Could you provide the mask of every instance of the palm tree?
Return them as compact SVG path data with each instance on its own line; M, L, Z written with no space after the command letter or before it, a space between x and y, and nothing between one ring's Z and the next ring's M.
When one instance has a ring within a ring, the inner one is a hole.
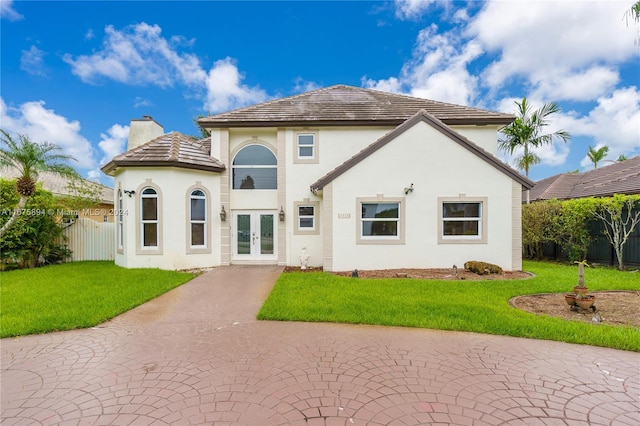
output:
M604 159L604 158L607 154L609 150L608 146L605 145L598 149L594 149L593 147L589 146L589 149L587 154L588 158L592 161L594 165L594 169L597 169L597 163Z
M625 154L620 154L618 158L617 157L616 162L620 162L625 161L628 159Z
M47 142L39 143L34 142L24 135L18 135L18 141L14 140L7 131L0 129L2 146L0 148L0 167L7 167L14 168L20 173L16 183L16 189L20 197L18 204L9 220L0 229L0 239L17 219L27 201L35 192L39 172L49 171L67 177L79 177L76 171L70 166L64 163L70 160L76 160L72 156L63 154L59 146Z
M512 154L519 149L523 149L523 154L516 158L516 165L518 169L524 170L527 177L531 166L539 163L540 159L536 153L530 150L536 148L546 144L552 143L554 139L560 139L566 143L571 137L570 134L564 130L560 130L552 133L542 134L543 129L548 125L546 118L551 115L561 110L556 102L545 104L540 108L536 110L532 110L525 96L521 102L515 101L517 108L516 119L501 131L504 137L499 140L499 148Z

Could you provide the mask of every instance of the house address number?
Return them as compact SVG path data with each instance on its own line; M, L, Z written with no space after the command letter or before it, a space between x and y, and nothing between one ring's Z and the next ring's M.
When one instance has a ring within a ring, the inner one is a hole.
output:
M341 219L347 219L351 218L351 214L349 213L338 213L338 218Z

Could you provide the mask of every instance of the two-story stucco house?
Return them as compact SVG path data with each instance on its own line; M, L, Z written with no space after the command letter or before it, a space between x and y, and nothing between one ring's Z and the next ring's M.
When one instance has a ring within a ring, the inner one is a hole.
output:
M164 134L161 126L149 117L132 121L128 150L103 167L104 172L115 177L116 209L124 213L117 218L116 264L123 266L180 269L236 264L267 264L321 266L328 270L452 267L473 259L495 263L507 270L521 269L521 193L534 184L496 158L498 130L514 119L510 115L361 88L338 85L202 118L198 124L209 131L212 137L197 141L178 133Z

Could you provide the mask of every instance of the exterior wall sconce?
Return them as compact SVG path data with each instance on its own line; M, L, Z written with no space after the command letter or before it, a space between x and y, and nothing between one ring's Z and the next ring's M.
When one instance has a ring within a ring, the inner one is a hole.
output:
M225 205L222 205L220 213L220 218L222 222L225 222L227 218L227 214L225 209L224 206Z
M412 182L409 187L405 187L404 190L405 195L407 195L412 192L413 192L414 188L414 184Z
M124 190L124 193L128 195L131 198L134 194L135 196L135 190Z
M282 222L284 222L285 218L285 213L282 206L281 207L281 208L279 212L279 220Z

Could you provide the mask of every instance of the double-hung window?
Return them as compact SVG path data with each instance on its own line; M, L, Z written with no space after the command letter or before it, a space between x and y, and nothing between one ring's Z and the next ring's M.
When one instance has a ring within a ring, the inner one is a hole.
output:
M294 202L294 224L295 222L294 234L298 235L307 234L319 234L320 229L319 218L319 202L306 199L300 201Z
M294 163L318 163L318 133L315 131L301 131L294 134L294 151L295 149Z
M357 238L359 244L378 244L382 243L397 244L403 244L404 240L403 219L404 221L403 205L402 201L398 199L368 200L359 199L358 204L358 233Z
M315 206L310 206L298 206L298 226L299 230L308 230L310 231L315 230L316 225L315 224Z
M452 200L441 199L439 207L440 211L439 238L439 242L443 243L450 242L486 242L486 199L466 199L462 200L450 199Z

